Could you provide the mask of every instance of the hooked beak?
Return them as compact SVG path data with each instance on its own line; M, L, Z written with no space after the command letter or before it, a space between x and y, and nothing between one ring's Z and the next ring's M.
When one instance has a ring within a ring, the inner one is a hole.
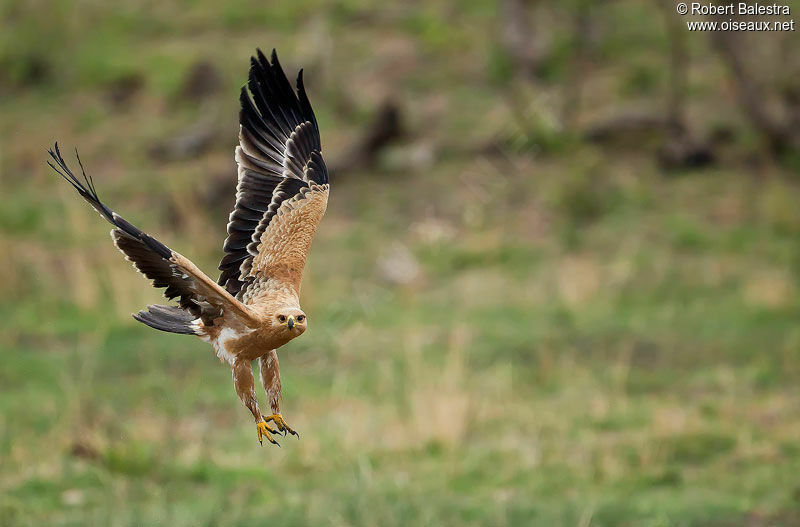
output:
M295 323L295 320L293 316L289 316L287 321L287 325L290 330L294 327Z

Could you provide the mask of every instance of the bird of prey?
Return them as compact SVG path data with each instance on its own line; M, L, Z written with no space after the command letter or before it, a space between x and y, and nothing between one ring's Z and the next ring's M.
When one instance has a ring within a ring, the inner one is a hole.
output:
M49 152L52 160L47 162L105 219L114 226L110 234L116 246L142 275L151 280L154 287L165 288L164 297L177 300L177 305L151 305L133 316L136 320L158 330L196 336L212 345L219 359L231 365L236 393L255 418L259 443L264 438L276 445L275 434L297 434L285 421L280 412L281 385L277 349L305 332L309 321L299 302L301 279L310 245L327 205L329 190L328 172L322 156L318 124L304 88L302 70L298 74L295 91L286 77L274 49L269 61L259 49L252 58L247 85L241 88L239 142L235 150L238 180L234 210L230 214L219 278L216 282L185 257L128 222L100 201L93 182L78 159L83 178L77 178L62 158L57 142ZM270 410L265 416L258 405L251 362L257 359Z

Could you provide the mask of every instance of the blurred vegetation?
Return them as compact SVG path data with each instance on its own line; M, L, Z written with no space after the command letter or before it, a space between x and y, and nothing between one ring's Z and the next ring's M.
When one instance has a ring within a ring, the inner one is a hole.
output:
M794 98L800 67L796 34L739 34L735 46L702 33L684 33L669 8L643 0L556 3L434 0L389 4L367 0L274 2L4 1L0 6L0 249L6 256L0 276L0 525L254 525L428 525L737 526L800 525L800 297L800 217ZM233 192L238 93L255 47L276 48L290 77L301 65L321 127L326 156L334 170L331 203L311 252L302 296L312 329L282 350L284 414L303 439L284 439L282 448L259 448L248 414L235 397L228 370L202 341L150 331L128 315L159 298L111 246L105 225L45 166L45 149L57 138L67 152L76 145L104 200L132 221L211 271L217 265ZM387 133L366 163L342 162L385 101L392 101L402 118L402 134ZM763 123L741 94L753 88L768 105ZM733 70L740 61L748 68L743 80Z

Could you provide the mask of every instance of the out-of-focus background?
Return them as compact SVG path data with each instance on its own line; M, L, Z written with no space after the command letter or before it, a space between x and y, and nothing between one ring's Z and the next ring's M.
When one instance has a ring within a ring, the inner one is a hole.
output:
M507 0L211 2L4 0L0 44L0 517L2 526L81 525L299 525L800 526L800 181L800 52L797 33L689 32L670 1L546 2ZM234 394L229 369L199 340L156 332L136 323L129 314L160 298L111 245L106 225L45 164L45 150L58 138L69 160L76 145L103 198L128 219L213 272L219 260L234 189L238 98L254 48L277 49L290 78L303 66L332 175L331 201L311 252L302 295L311 330L281 350L285 417L303 436L282 440L283 448L259 447L251 419Z

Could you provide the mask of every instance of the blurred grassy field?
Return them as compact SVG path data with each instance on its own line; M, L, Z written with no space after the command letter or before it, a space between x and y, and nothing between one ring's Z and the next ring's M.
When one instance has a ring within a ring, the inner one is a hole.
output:
M383 525L800 526L800 341L798 277L800 262L800 188L790 169L740 158L692 173L664 173L644 150L593 147L549 123L569 74L567 42L556 38L548 83L539 87L514 80L496 43L496 6L490 0L424 2L389 7L377 2L245 2L219 7L215 2L6 2L2 6L0 101L0 250L5 256L0 279L0 526L83 525ZM311 252L302 295L311 330L282 350L284 414L303 439L284 439L282 448L259 448L249 415L236 398L228 370L202 341L150 331L128 315L159 298L110 244L107 226L45 167L45 149L58 138L67 152L76 145L103 198L127 218L211 271L218 264L231 195L215 201L220 181L233 185L237 98L254 47L277 48L290 77L302 64L329 161L345 150L383 97L394 96L406 113L409 138L382 155L375 169L332 176L332 200ZM625 100L656 106L665 76L663 33L648 1L613 2L598 15L611 30L599 36L601 62L585 95L584 112L591 115ZM724 73L712 63L701 36L694 36L690 112L700 123L737 122L734 96L718 92ZM221 137L202 155L179 161L155 160L147 151L199 120ZM199 59L210 62L221 74L222 91L200 103L181 101L181 80ZM537 133L521 132L512 102L522 99ZM479 153L473 146L498 137L511 138L500 155ZM745 127L731 150L752 152L755 140ZM120 104L112 94L129 85L140 86ZM387 268L399 265L415 279L406 284Z

